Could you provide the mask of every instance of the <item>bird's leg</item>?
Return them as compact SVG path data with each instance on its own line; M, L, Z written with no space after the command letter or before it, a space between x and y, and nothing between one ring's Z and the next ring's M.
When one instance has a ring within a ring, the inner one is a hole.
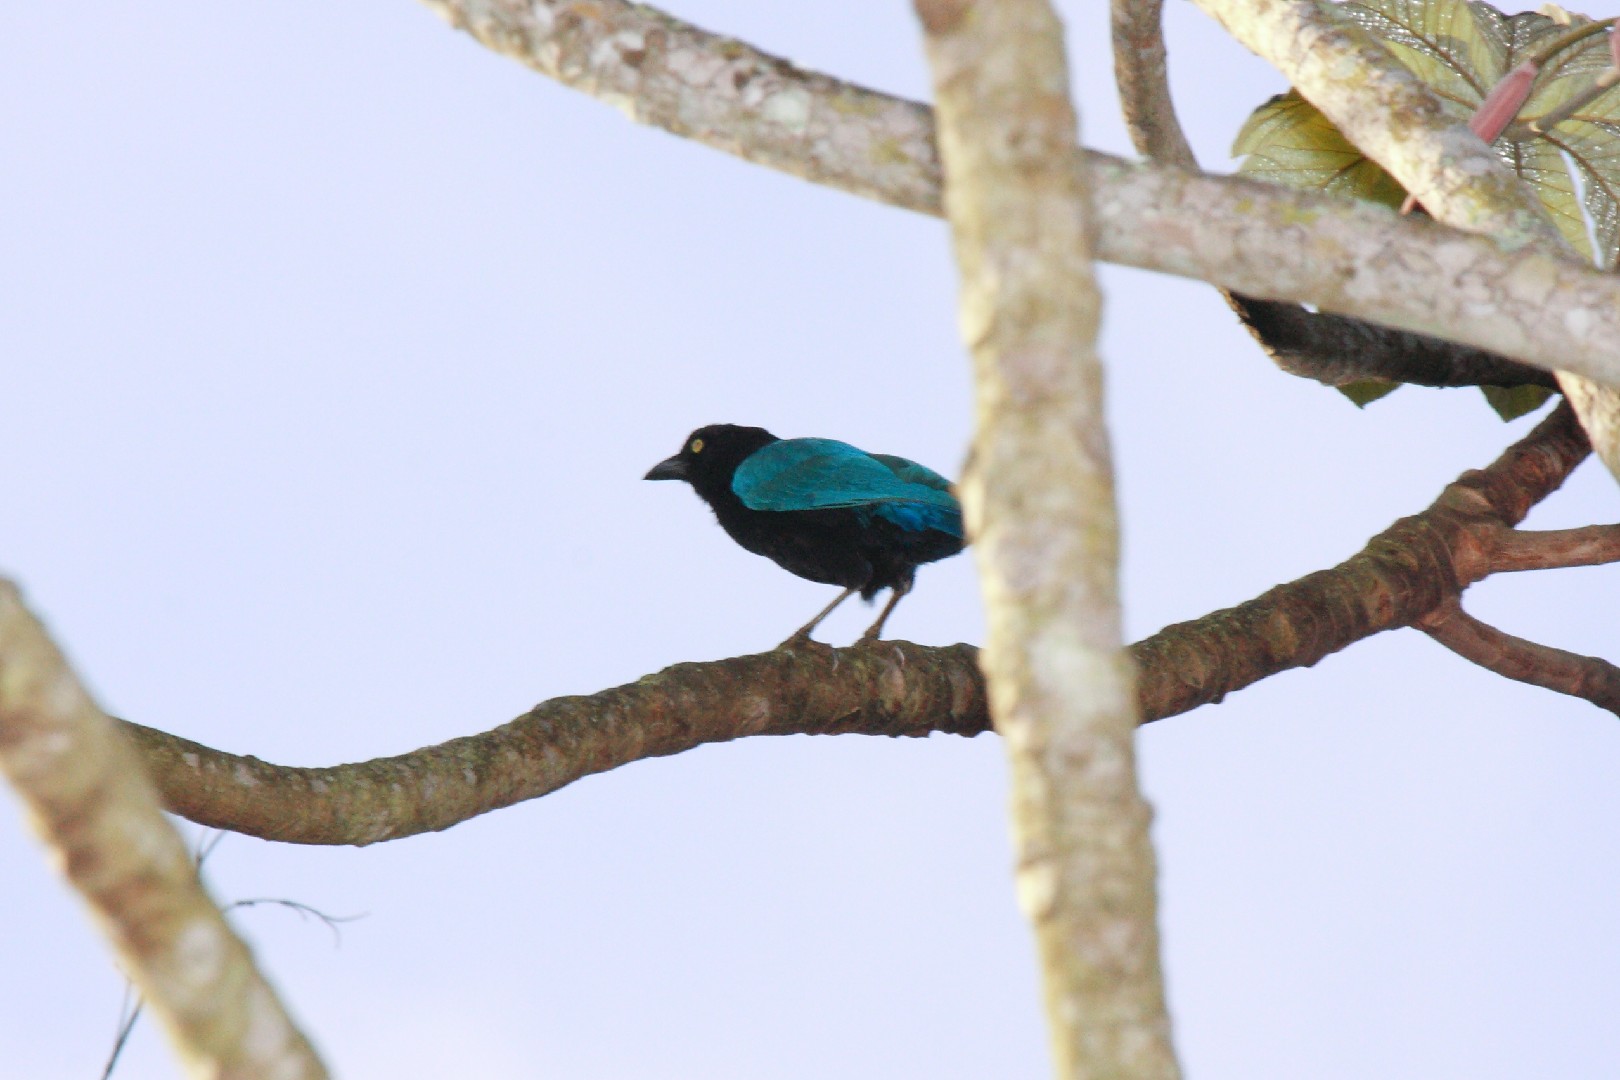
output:
M903 596L909 592L911 585L909 581L895 587L890 598L873 625L861 635L856 644L870 643L878 639L886 621Z
M823 609L811 620L779 645L778 648L789 648L810 643L812 631L835 609L845 600L855 592L855 588L846 588L842 593Z

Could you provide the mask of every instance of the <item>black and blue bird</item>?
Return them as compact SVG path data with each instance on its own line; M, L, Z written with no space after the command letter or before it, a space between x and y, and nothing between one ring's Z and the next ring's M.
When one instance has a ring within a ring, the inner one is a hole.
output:
M868 453L846 443L826 438L781 439L762 428L719 424L693 430L678 453L658 463L645 475L648 480L685 480L712 509L724 530L743 548L766 557L800 577L845 589L836 599L782 644L802 644L825 617L856 591L868 602L884 589L893 590L890 600L860 641L875 640L897 603L912 587L917 566L957 554L965 545L961 509L945 477L902 457Z

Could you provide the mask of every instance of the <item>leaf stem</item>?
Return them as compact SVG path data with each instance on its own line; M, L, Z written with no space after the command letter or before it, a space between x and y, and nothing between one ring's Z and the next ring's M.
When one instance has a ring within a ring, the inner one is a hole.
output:
M1611 27L1620 22L1620 18L1612 17L1581 24L1549 42L1529 58L1533 62L1539 67L1544 67L1561 51Z
M1544 135L1557 124L1569 119L1582 109L1620 82L1620 70L1612 66L1599 74L1590 85L1561 105L1529 123L1527 129L1536 135Z

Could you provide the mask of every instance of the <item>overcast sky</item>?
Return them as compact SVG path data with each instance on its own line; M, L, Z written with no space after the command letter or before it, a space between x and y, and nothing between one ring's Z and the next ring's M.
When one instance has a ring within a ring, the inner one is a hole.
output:
M0 572L18 579L108 710L212 745L286 764L331 764L390 754L495 726L542 699L610 687L671 664L768 649L833 595L731 545L690 490L639 479L695 426L719 420L838 438L956 474L971 419L945 226L778 175L644 127L489 52L406 0L108 3L0 6ZM234 917L332 1067L341 1077L769 1080L1034 1077L1047 1073L1030 939L1012 900L1002 749L993 737L893 741L851 737L758 739L634 765L441 833L360 850L301 848L227 837L207 867L219 898L285 897L348 916L339 948L321 926L263 907ZM1177 1048L1196 1079L1597 1077L1619 1075L1620 726L1594 707L1490 676L1404 630L1145 730L1139 743L1160 853L1166 960ZM1127 627L1137 637L1337 561L1528 429L1499 423L1473 391L1404 391L1366 410L1274 370L1207 286L1108 269L1105 353L1123 509ZM7 804L0 802L0 1041L10 1077L82 1080L100 1075L123 990L108 953ZM702 2L674 13L845 78L919 98L927 82L909 4ZM1172 64L1185 118L1206 168L1225 170L1231 134L1282 82L1184 3L1171 5ZM1473 612L1550 645L1620 657L1613 567L1496 579L1468 594ZM982 640L970 557L924 568L889 633L928 644ZM1065 4L1086 142L1123 153L1100 4ZM1540 528L1616 519L1614 485L1590 462L1530 520ZM177 1075L155 1026L142 1024L119 1071L124 1080ZM872 616L851 603L822 632L846 643Z

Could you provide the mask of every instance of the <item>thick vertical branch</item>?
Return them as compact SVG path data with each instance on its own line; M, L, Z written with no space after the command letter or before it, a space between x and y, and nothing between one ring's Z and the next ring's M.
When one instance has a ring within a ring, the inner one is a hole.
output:
M978 422L961 489L988 609L988 641L982 656L993 717L1010 753L1020 902L1035 927L1059 1077L1176 1077L1158 957L1154 857L1149 837L1149 811L1137 788L1132 734L1137 721L1134 672L1122 645L1117 588L1118 533L1096 337L1101 304L1092 269L1089 206L1059 22L1046 0L917 0L933 76L949 218L962 277L961 330L973 353Z
M1330 5L1307 0L1196 0L1200 7L1221 22L1239 41L1272 63L1361 150L1391 173L1437 220L1460 229L1490 234L1513 246L1535 243L1571 254L1534 197L1469 128L1446 114L1438 98L1373 38ZM1559 372L1558 382L1578 414L1600 459L1620 479L1620 389L1570 372Z
M206 894L181 838L160 812L158 798L133 746L93 703L11 583L0 580L0 767L24 799L34 826L115 947L122 964L168 1032L192 1076L233 1080L310 1080L327 1075L316 1056L255 967L251 955Z

